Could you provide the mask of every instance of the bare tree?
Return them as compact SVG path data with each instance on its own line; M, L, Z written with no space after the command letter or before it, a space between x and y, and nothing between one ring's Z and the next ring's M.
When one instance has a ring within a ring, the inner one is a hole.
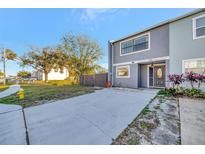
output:
M68 70L73 72L76 79L79 80L79 77L82 75L87 74L92 71L95 70L96 66L96 61L100 59L102 56L102 50L100 46L97 41L90 39L88 36L84 35L79 35L67 34L69 35L65 35L62 40L61 48L67 56L69 68L70 69Z
M30 51L26 54L24 56L20 57L21 62L23 66L28 65L32 67L37 70L39 70L43 72L45 76L45 82L49 81L48 80L48 73L54 68L55 64L55 62L54 49L53 49L50 47L40 48L32 47Z

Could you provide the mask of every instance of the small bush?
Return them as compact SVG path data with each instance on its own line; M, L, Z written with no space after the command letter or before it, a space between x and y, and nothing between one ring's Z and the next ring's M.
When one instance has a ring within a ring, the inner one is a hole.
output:
M166 88L161 90L160 90L157 95L161 95L167 97L174 96L175 95L176 89L172 88L168 88L170 89Z
M136 138L128 140L128 145L136 145L140 144L140 142L138 138Z
M184 89L183 92L184 95L190 97L196 97L194 98L201 97L199 98L203 97L204 93L203 94L202 90L194 88L190 89Z
M158 92L158 95L161 95L166 97L177 96L185 96L193 98L205 98L205 94L202 90L195 88L190 89L186 88L179 88L177 89L171 88L167 89L163 89Z
M179 74L171 74L173 75L168 75L169 83L170 81L174 89L175 88L177 87L178 88L181 83L182 85L183 80L184 82L183 75L184 74L177 75Z
M151 112L148 107L146 107L142 110L141 114L144 115L148 114L147 113Z
M200 88L201 84L205 82L205 75L201 74L197 74L192 72L187 72L185 77L188 82L190 82L191 87L194 88L194 83L197 83L198 84L198 88Z

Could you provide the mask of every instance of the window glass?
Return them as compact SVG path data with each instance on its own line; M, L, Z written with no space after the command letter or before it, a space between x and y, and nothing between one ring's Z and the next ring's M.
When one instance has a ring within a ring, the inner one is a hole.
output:
M139 37L132 40L130 40L126 42L121 43L121 54L124 54L134 52L143 50L148 49L149 37L148 35L144 35L144 36Z
M122 77L128 77L129 75L129 71L128 67L121 67L117 68L117 76Z
M195 37L200 37L205 36L205 17L200 17L202 18L195 19Z
M200 28L196 29L196 35L197 37L204 36L205 36L205 27Z
M192 60L186 61L184 62L185 72L190 72L202 74L205 74L205 59L203 60Z
M205 26L205 17L201 17L203 18L196 19L196 28L203 27Z

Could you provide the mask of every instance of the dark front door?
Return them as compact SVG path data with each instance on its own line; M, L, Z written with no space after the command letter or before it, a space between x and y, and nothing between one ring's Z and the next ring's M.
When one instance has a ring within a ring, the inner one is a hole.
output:
M165 65L161 65L157 66L154 66L154 86L157 87L165 87Z
M153 67L149 67L149 87L153 87L154 85L154 77L153 79L154 75L153 77L154 72L153 71Z

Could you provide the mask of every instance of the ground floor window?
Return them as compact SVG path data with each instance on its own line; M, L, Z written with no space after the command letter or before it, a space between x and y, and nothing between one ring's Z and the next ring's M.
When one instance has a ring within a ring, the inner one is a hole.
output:
M184 73L189 72L191 72L201 74L205 74L205 58L201 59L197 59L185 60L183 61L183 65Z
M119 78L129 78L130 76L130 66L128 65L126 66L120 66L116 67L116 77Z

